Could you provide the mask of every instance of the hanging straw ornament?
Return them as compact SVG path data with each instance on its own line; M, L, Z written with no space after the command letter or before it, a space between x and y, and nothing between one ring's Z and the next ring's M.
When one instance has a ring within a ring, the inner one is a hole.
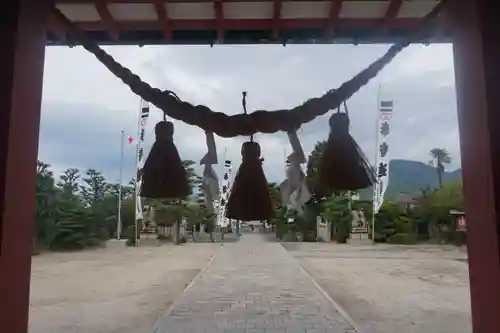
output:
M205 166L204 167L202 179L202 189L204 196L204 203L209 213L214 213L214 201L219 199L220 194L218 178L214 169L213 170L213 165L218 163L216 147L214 138L214 134L211 132L205 132L207 145L208 150L204 157L200 160L200 164Z
M326 146L319 163L319 182L317 185L319 192L326 196L330 195L336 191L352 191L366 188L374 184L376 180L374 172L367 159L356 142L349 133L350 122L345 101L344 106L345 112L341 113L339 107L336 113L332 114L329 121L330 129L329 137Z
M311 194L308 188L305 175L301 168L301 164L306 162L306 158L296 132L292 131L287 133L293 151L287 158L289 165L286 171L286 180L280 184L280 190L283 204L291 205L299 214L303 214L304 210L304 206L311 198Z
M274 209L269 192L265 175L262 166L263 159L260 158L261 150L260 145L253 141L253 134L249 141L243 143L241 151L242 157L242 162L235 177L226 208L226 217L237 220L250 221L261 221L271 219L274 215ZM246 92L243 92L243 98L242 103L245 115L247 114L246 105Z
M190 187L185 169L180 158L178 151L174 144L173 139L174 130L173 123L166 120L164 115L164 120L156 124L155 129L155 133L156 139L147 158L142 171L142 178L141 197L160 199L182 199L186 197L190 194Z

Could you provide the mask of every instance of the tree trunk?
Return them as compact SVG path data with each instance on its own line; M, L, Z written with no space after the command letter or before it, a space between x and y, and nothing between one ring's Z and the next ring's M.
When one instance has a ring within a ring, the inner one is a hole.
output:
M428 223L427 229L428 227L428 233L429 239L433 239L436 238L437 234L437 228L434 220L432 218Z
M444 168L443 163L442 165L441 160L438 156L437 161L437 165L438 181L439 187L441 190L442 186L442 180Z
M176 220L174 225L175 229L175 244L178 245L180 244L180 221Z

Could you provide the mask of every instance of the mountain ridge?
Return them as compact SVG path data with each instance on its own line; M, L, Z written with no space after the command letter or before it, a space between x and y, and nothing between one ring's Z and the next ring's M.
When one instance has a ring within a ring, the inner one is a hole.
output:
M389 184L384 198L393 199L397 194L402 192L415 195L419 195L422 189L429 187L434 190L439 187L438 175L435 167L421 162L401 159L396 159L389 162ZM452 171L446 171L443 175L443 182L458 181L462 179L462 172L460 168ZM372 200L372 188L368 188L360 191L360 198L363 200Z

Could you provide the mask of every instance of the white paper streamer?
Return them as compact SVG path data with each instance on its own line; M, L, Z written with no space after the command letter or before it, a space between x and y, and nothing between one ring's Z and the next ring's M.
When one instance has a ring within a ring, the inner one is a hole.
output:
M208 150L204 157L200 160L200 164L205 166L204 167L202 178L202 188L203 190L206 208L211 212L215 211L214 210L214 201L218 200L220 195L219 188L219 181L215 171L213 168L213 165L218 163L216 147L213 133L209 132L205 132L206 138L207 148Z
M301 164L306 162L306 158L296 132L289 132L288 135L293 152L288 157L288 161L289 165L286 171L286 179L280 186L280 190L283 203L290 205L301 215L303 212L305 203L311 199L311 194L308 188L305 175L301 168Z

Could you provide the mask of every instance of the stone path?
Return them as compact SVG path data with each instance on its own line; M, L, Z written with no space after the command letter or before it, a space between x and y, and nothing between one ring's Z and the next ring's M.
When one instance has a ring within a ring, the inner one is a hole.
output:
M171 310L156 321L151 330L155 333L326 333L356 333L355 330L318 289L302 268L279 243L267 242L258 234L245 234L238 243L225 244L210 265L174 305Z

